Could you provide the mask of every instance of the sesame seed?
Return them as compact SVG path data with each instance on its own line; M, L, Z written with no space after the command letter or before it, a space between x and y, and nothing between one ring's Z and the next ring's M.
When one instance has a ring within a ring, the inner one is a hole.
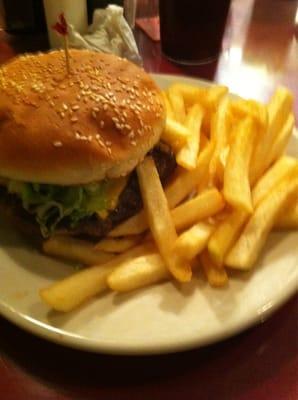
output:
M77 123L78 119L77 117L72 117L71 120L71 122L75 123L76 121Z
M103 109L106 111L108 109L108 105L106 103L103 105Z
M72 106L72 108L73 111L79 110L80 106L79 108L79 105L76 105Z
M68 107L64 102L63 105L62 105L64 110L68 110Z
M95 111L91 111L93 112L91 113L93 118L95 118L96 120L97 116L97 115Z
M103 128L105 124L103 120L101 120L100 123L100 127Z
M62 142L60 141L54 141L53 144L55 147L61 147L62 146Z

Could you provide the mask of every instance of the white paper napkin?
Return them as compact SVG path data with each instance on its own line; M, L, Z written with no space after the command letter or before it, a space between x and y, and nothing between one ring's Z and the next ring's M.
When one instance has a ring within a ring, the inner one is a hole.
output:
M110 5L105 9L97 9L94 11L92 24L90 25L86 34L81 34L75 30L73 26L69 23L69 39L70 47L91 49L92 50L115 54L121 57L126 58L137 64L142 64L142 60L139 54L137 46L132 32L123 14L123 8L115 5Z

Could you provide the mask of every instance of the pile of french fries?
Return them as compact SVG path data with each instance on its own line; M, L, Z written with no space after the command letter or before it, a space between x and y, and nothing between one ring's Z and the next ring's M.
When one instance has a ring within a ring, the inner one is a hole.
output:
M78 261L90 266L40 291L41 298L53 309L66 312L80 305L90 298L108 289L118 292L125 292L171 279L181 282L189 282L198 269L202 269L211 287L227 286L229 269L250 270L259 256L270 231L274 229L298 229L298 159L284 154L294 128L293 95L285 88L278 88L267 105L255 101L232 97L225 86L202 87L176 83L163 92L167 115L166 124L162 139L174 149L178 166L175 175L164 189L161 184L153 159L149 156L136 168L144 206L143 210L111 231L109 237L95 244L59 236L46 240L43 247L44 253Z

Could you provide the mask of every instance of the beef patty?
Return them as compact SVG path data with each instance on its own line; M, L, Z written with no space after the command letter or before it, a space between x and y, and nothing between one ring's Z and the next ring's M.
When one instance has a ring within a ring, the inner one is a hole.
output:
M103 219L96 215L80 220L76 226L71 228L66 218L58 226L54 232L58 234L65 234L82 237L100 238L104 236L117 225L123 221L136 214L142 207L142 200L139 188L137 176L134 170L130 176L127 184L119 197L117 207L109 213L107 217ZM19 229L27 234L36 236L40 236L40 230L38 225L33 216L24 209L19 198L12 194L8 194L5 187L0 187L0 213L8 218ZM175 156L167 145L161 143L153 149L150 153L154 159L162 183L165 184L176 168Z

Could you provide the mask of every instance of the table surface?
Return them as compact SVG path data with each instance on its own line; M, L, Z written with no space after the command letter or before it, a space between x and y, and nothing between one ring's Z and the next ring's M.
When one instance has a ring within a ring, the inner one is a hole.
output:
M181 398L259 400L298 400L298 296L295 296L267 321L233 338L209 347L177 354L145 357L120 357L85 353L61 347L30 335L0 317L0 397L6 400L47 399L93 399L97 398L112 399L177 399ZM162 56L159 43L151 41L141 30L136 32L137 41L144 60L145 69L154 72L189 75L216 81L228 85L232 91L246 97L266 100L278 84L283 84L292 89L295 95L295 115L298 116L298 2L294 0L233 0L223 43L223 49L217 62L195 67L184 67L172 64ZM2 30L0 34L0 63L21 52L47 49L47 41L44 35L11 35Z

